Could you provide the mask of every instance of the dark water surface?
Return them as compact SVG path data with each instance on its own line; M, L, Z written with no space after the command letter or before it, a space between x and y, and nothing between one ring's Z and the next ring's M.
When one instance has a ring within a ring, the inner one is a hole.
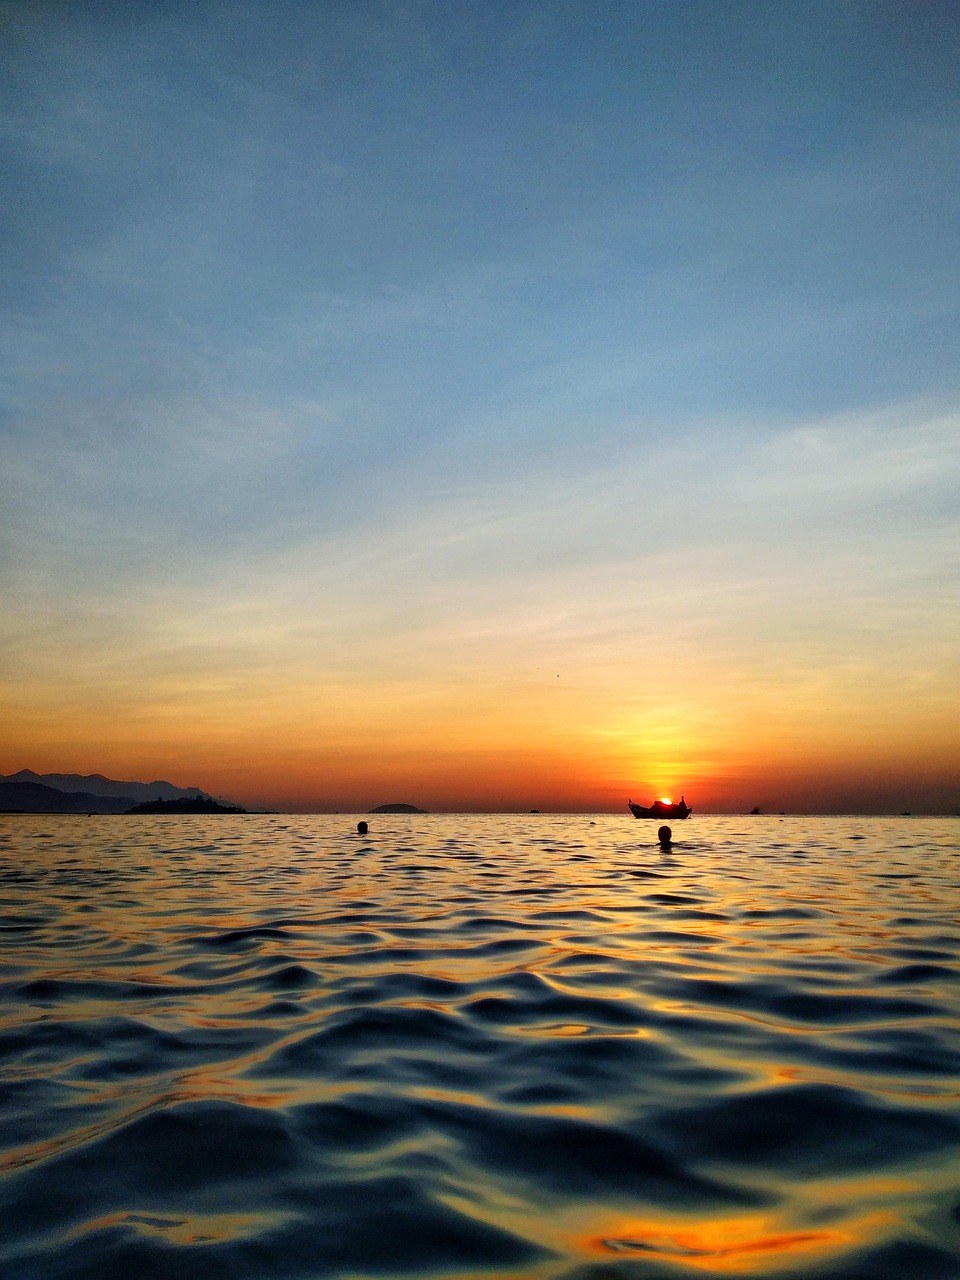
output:
M960 1272L960 820L695 818L674 828L680 842L665 856L653 843L656 825L622 817L373 817L365 839L349 817L0 817L0 1273L5 1277L462 1277L586 1280L745 1275L856 1280L956 1280Z

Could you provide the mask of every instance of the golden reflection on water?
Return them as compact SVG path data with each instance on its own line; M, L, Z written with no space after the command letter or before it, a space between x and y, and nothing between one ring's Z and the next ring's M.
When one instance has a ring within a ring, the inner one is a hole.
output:
M617 1254L654 1258L698 1271L747 1275L781 1265L793 1265L799 1256L823 1256L876 1239L897 1220L894 1213L880 1210L845 1219L843 1226L800 1230L776 1213L752 1213L695 1220L666 1218L662 1215L649 1219L631 1219L614 1222L599 1234L573 1241L574 1247L593 1256Z
M548 1250L554 1260L496 1274L552 1278L571 1261L696 1275L829 1274L847 1251L894 1242L907 1249L928 1231L955 1248L955 1138L932 1131L955 1110L956 963L956 835L902 856L911 877L884 885L875 878L899 856L879 834L853 858L817 824L756 825L741 840L733 823L699 821L666 859L611 820L541 819L524 834L521 820L426 819L417 827L384 822L377 848L344 847L334 818L294 822L302 837L243 838L227 859L229 823L189 826L197 842L178 864L149 823L105 852L87 832L85 881L30 844L11 861L6 903L19 962L3 1021L21 1034L24 1104L35 1108L0 1158L0 1173L63 1162L70 1192L91 1208L78 1234L118 1231L182 1247L252 1239L271 1258L332 1191L357 1178L356 1221L394 1196L394 1212L430 1218L426 1198ZM177 1151L179 1104L214 1120L212 1144L251 1132L247 1182L214 1170L199 1214L177 1159L162 1198L143 1200L124 1170L150 1166L153 1149ZM658 1165L644 1182L644 1148L665 1146L678 1172L660 1199ZM814 1084L835 1108L839 1125L807 1132ZM576 1135L586 1150L608 1138L628 1153L581 1168ZM749 1136L758 1093L773 1118L758 1147ZM297 1220L264 1211L274 1194L299 1196ZM730 1211L762 1185L767 1211ZM350 1110L367 1119L362 1142L350 1130ZM747 1197L712 1199L711 1181ZM45 920L21 929L24 902ZM46 1072L58 1091L30 1093ZM424 1206L402 1199L414 1178ZM420 1274L438 1274L425 1247ZM272 1142L291 1160L271 1165ZM314 1229L322 1252L324 1224L319 1208ZM356 1273L368 1232L361 1222ZM480 1272L472 1257L455 1274Z
M113 1228L128 1228L141 1235L154 1237L175 1245L186 1246L209 1245L251 1238L283 1224L291 1216L280 1212L266 1213L251 1212L206 1214L196 1213L185 1216L173 1216L125 1212L116 1212L92 1219L66 1237Z

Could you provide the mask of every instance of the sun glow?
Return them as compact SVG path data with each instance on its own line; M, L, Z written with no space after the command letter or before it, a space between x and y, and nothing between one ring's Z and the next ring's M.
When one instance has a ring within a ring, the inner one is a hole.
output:
M660 798L662 804L669 805L673 803L671 798L662 796Z

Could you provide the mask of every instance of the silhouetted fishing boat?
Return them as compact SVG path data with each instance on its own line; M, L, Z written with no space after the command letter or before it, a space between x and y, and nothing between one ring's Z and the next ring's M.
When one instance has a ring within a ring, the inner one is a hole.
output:
M664 799L657 799L649 806L643 806L629 800L628 805L635 818L666 819L671 818L684 820L692 813L692 809L686 805L684 797L679 802L675 803Z

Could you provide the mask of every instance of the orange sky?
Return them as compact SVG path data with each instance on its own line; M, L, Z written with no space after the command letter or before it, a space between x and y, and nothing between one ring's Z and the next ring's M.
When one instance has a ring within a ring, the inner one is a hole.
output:
M629 662L588 662L572 636L553 652L566 660L529 668L523 643L509 660L502 641L486 641L487 665L447 640L445 669L418 670L408 654L405 671L342 670L325 681L301 669L288 648L264 673L224 671L211 659L200 676L195 652L162 680L139 676L156 658L99 655L100 677L77 683L71 672L19 687L19 707L8 706L0 770L72 771L194 785L249 805L298 810L364 810L387 800L406 800L432 810L619 810L627 799L681 794L700 811L744 811L758 803L765 811L950 811L957 806L958 753L952 703L929 677L920 683L878 656L855 681L846 669L753 673L722 667L690 646L665 658L660 635ZM425 663L435 663L439 654L428 646Z

